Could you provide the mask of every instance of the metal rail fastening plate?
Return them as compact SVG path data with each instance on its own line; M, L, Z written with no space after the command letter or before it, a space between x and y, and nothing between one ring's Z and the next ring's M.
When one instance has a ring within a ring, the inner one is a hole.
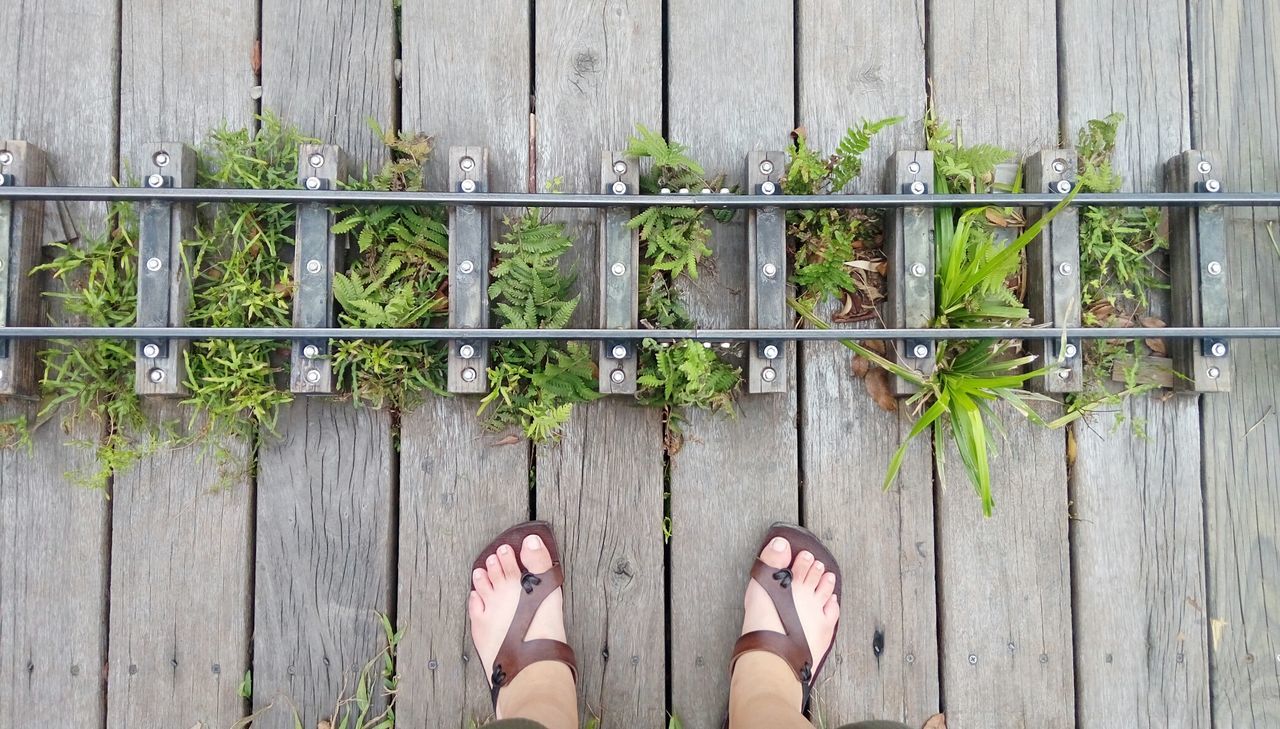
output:
M752 329L784 331L791 327L787 315L787 269L785 213L780 207L765 206L748 211L748 272L749 324ZM779 393L787 391L787 344L780 339L754 341L748 348L748 393ZM753 194L779 196L783 195L782 182L785 172L786 154L779 151L752 151L746 158L748 189Z
M459 205L449 209L449 326L455 328L484 328L489 326L489 303L488 299L490 246L491 208L471 205ZM450 343L448 358L448 392L462 394L474 394L487 392L488 343L481 340L455 340ZM488 153L486 147L451 147L449 154L449 189L456 192L481 193L488 191Z
M39 282L30 273L39 260L44 216L43 204L37 201L5 201L0 201L0 330L9 326L34 326L40 323ZM0 395L36 396L36 340L7 340L0 335ZM42 186L46 184L47 166L45 154L40 148L20 140L0 140L0 186Z
M638 327L639 311L638 297L639 247L639 231L627 226L633 212L630 207L619 205L601 209L599 217L599 240L600 318L602 329L633 329ZM608 394L634 394L637 389L637 348L640 342L604 341L600 343L598 362L599 391ZM637 158L626 156L625 151L605 151L602 156L602 190L604 194L621 196L636 195L639 191L639 163Z
M1170 269L1171 299L1170 322L1171 326L1220 327L1229 325L1227 283L1228 268L1224 206L1208 205L1197 208L1170 208ZM1170 342L1175 374L1175 389L1199 392L1228 392L1231 388L1231 367L1230 344L1224 339L1206 337ZM1171 159L1166 167L1166 189L1171 192L1196 192L1217 194L1222 192L1221 171L1215 158L1205 151L1191 150Z
M320 203L302 203L297 209L293 275L297 286L293 304L293 323L295 327L336 327L333 287L334 273L343 267L345 239L333 233L333 213L329 207ZM330 394L336 391L330 355L330 343L325 340L297 340L291 346L290 392L305 394ZM303 144L299 151L298 184L308 190L335 190L345 178L347 167L345 155L337 145Z
M931 208L913 206L894 209L886 215L885 234L885 252L889 265L889 294L885 307L885 324L891 328L928 328L935 315L935 269L936 265L935 214ZM927 151L898 151L891 156L886 171L888 191L893 194L914 195L928 194L933 190L934 170L934 153ZM896 342L889 358L926 376L931 375L936 365L936 343L931 340L908 340ZM910 395L917 390L915 385L899 377L893 377L893 391L898 396Z
M1074 328L1081 326L1081 298L1078 209L1069 206L1058 213L1026 250L1028 273L1026 304L1035 323L1050 325L1055 328ZM1050 366L1052 371L1030 382L1032 389L1044 393L1080 392L1082 385L1082 352L1079 340L1052 339L1027 342L1027 349L1038 357L1036 367ZM1066 196L1074 188L1077 178L1077 157L1073 150L1051 149L1041 151L1028 159L1024 168L1025 190L1031 193L1048 193ZM1026 209L1027 224L1035 224L1048 210L1036 207Z
M177 203L153 200L139 205L137 324L144 327L179 327L185 325L190 290L189 275L183 260L183 242L190 239L194 222L194 206L189 203ZM164 338L138 340L136 344L135 391L138 395L185 396L187 341ZM144 145L144 160L139 168L148 171L141 181L147 189L194 188L196 181L197 155L191 148L179 142L161 142Z

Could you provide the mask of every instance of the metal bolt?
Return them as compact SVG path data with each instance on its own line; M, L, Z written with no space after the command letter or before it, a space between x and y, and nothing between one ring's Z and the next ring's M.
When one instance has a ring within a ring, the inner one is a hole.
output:
M170 155L165 151L162 150L157 152L153 155L153 161L157 167L166 167L170 161Z
M462 370L461 375L462 380L466 382L474 382L477 378L477 371L473 368L466 368Z
M460 169L468 172L474 169L475 165L475 160L469 156L464 156L459 160Z
M13 160L13 153L7 150L2 150L0 153L0 165L7 165L12 164Z
M1069 276L1073 274L1074 268L1072 264L1068 262L1064 262L1059 265L1058 270L1059 274L1063 276Z
M926 268L924 264L917 261L910 266L910 274L914 277L923 277L926 272Z
M3 186L7 183L5 182L6 178L4 175L0 175L0 186Z
M474 263L469 260L464 260L459 263L458 268L459 272L463 274L471 274L474 270Z
M1060 174L1065 172L1067 168L1067 164L1066 160L1060 158L1053 161L1052 166L1053 171Z
M778 358L779 350L776 345L766 345L763 350L763 354L766 359L772 360Z
M1062 380L1066 380L1070 379L1071 375L1071 371L1068 369L1060 369L1058 372L1058 377Z
M462 359L473 359L476 355L476 351L474 346L469 344L463 344L459 347L458 354Z
M148 379L153 383L159 383L163 381L165 377L165 374L163 370L158 368L153 368L148 373Z
M764 276L768 278L774 278L778 272L778 267L772 263L765 263L761 269Z
M704 342L703 345L705 349L709 349L712 347L712 343L708 342Z
M910 664L914 663L915 658L913 654L907 654L905 658L906 662Z
M307 272L313 274L317 274L321 272L322 268L321 262L317 259L307 260L306 267Z
M720 194L730 194L731 192L730 188L726 187L723 187L719 189Z
M917 195L921 195L925 193L927 188L924 182L918 180L912 182L909 188L911 193Z
M704 194L709 194L711 193L711 189L707 187L705 187L701 189L701 193Z
M688 194L689 192L689 188L685 187L681 187L678 192L681 194Z
M1211 261L1206 265L1206 269L1209 274L1213 276L1217 276L1221 274L1223 270L1222 264L1218 261Z
M1067 194L1071 191L1072 183L1067 180L1059 180L1054 183L1055 191L1060 194Z
M477 187L477 183L473 180L468 179L461 182L461 188L463 192L468 193L472 193L476 191Z
M156 272L162 269L162 263L160 259L153 256L146 261L146 267L148 271Z
M976 665L978 661L978 657L974 654L969 654L968 658L968 662L972 665Z
M913 351L914 358L919 359L925 359L929 354L929 347L925 344L918 344L914 346Z
M765 159L760 162L759 169L762 174L767 175L771 174L774 170L774 165L771 160Z
M308 383L315 384L319 382L320 378L320 372L315 369L308 369L305 374L305 378Z
M724 342L720 343L720 348L724 350L729 350L732 346L733 345L729 342Z
M1214 366L1207 369L1207 375L1212 379L1217 379L1221 376L1221 371L1218 367Z
M1221 182L1215 179L1210 179L1205 182L1205 188L1208 192L1213 193L1218 193L1221 189Z
M777 188L775 183L771 181L766 181L761 184L761 190L762 194L767 195L771 195L775 193Z
M611 266L611 273L615 276L623 276L626 272L626 267L623 263L619 262L615 263Z
M616 345L611 349L612 358L620 360L626 358L627 354L627 349L625 345Z
M1063 349L1063 355L1068 359L1075 358L1078 354L1078 346L1073 343L1067 343Z
M921 166L917 161L913 161L908 164L907 170L912 174L919 174L921 170Z
M1211 346L1211 354L1216 357L1224 357L1227 355L1228 351L1227 345L1223 342L1214 342Z
M1048 655L1042 653L1039 658L1040 663L1044 664L1048 662Z
M158 174L153 174L147 177L147 186L153 188L161 188L164 184L164 179L162 175Z
M621 175L625 174L628 170L628 164L623 160L617 160L613 165L613 170L616 174Z
M659 194L670 194L671 192L670 188L666 187L662 187L659 192L661 193Z
M761 379L765 382L771 382L775 381L777 375L776 370L770 367L771 368L765 368L760 372Z
M617 181L612 184L612 192L619 195L627 193L627 184L621 181Z
M325 159L323 155L319 153L312 153L308 159L310 166L314 168L319 168L324 165Z
M0 370L0 380L1 382L4 378L4 371L2 370Z
M310 190L319 190L321 186L320 178L313 176L308 176L305 181L305 187Z
M304 345L303 352L303 356L308 359L316 359L319 355L319 347L313 344Z
M612 382L620 384L626 380L626 373L621 369L616 369L611 372L610 377Z
M1198 171L1202 174L1209 174L1212 170L1212 166L1210 162L1206 160L1202 160L1197 167Z
M143 346L143 356L146 358L153 359L158 357L160 353L160 349L158 345L153 343L148 343Z

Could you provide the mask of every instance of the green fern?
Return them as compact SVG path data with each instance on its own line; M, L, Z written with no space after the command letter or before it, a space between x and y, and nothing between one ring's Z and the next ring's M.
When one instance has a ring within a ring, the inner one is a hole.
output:
M1012 151L989 144L965 145L958 131L954 131L951 125L938 119L934 110L930 108L927 112L925 122L927 148L934 153L935 173L938 179L936 184L937 192L975 193L991 191L994 184L994 169L996 165L1012 160L1015 155Z
M862 155L868 151L874 136L880 132L901 122L904 118L899 116L873 121L864 121L857 126L849 128L838 144L833 158L829 190L834 191L842 190L861 173L862 166Z
M488 372L490 389L481 402L479 413L488 413L487 425L494 430L515 425L535 444L557 439L577 403L598 399L595 365L589 347L579 343L564 344L541 340L496 342L491 349L492 361ZM497 322L504 328L529 329L558 329L567 327L581 297L569 295L575 278L562 272L559 259L573 246L562 222L550 220L541 210L533 207L520 216L503 219L508 231L492 246L499 260L492 268L488 293Z

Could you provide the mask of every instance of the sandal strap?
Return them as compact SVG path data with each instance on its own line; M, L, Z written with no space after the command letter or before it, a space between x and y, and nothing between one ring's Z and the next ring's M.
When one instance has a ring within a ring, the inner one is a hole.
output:
M537 574L525 573L522 577L523 593L520 597L516 612L493 664L493 670L490 677L491 695L495 703L499 691L529 665L544 661L558 661L568 666L576 682L576 657L571 647L560 641L547 639L523 640L537 611L546 598L564 585L563 567L557 562L549 571Z
M777 655L785 660L802 683L807 685L812 676L814 666L806 635L799 617L790 588L793 577L790 568L775 568L757 559L753 565L751 572L752 579L763 588L771 600L782 624L785 634L772 631L754 631L741 636L734 645L733 662L743 653L755 650L763 650Z

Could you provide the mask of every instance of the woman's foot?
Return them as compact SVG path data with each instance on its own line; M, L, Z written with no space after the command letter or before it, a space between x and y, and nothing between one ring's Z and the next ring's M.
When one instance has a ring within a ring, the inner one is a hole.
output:
M529 535L520 546L519 560L511 547L504 545L485 557L485 569L474 569L472 577L473 589L469 595L468 606L473 641L484 667L486 678L492 683L493 663L505 639L524 591L522 581L523 573L540 574L552 568L552 558L546 546L537 535ZM563 616L563 590L556 589L538 606L524 640L547 639L566 642L566 635ZM506 696L520 693L520 685L532 672L527 669L511 679L499 694L498 717L508 716ZM572 692L572 675L566 666L563 671ZM530 668L542 665L535 662Z
M802 551L793 557L790 544L786 539L779 537L770 541L759 556L760 561L776 569L791 568L792 578L788 592L794 601L797 613L805 634L813 664L810 669L815 670L831 646L839 616L838 599L835 595L836 577L808 551ZM748 584L744 601L745 608L742 634L757 631L785 632L777 610L766 590L753 579Z

